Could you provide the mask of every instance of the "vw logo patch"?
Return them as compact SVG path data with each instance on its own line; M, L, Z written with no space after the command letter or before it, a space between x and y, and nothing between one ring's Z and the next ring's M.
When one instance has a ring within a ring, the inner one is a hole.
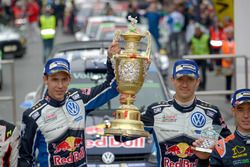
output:
M68 112L71 116L75 116L80 112L80 108L78 104L76 102L72 101L68 101L66 104L66 108Z
M115 158L114 154L110 152L106 152L102 155L102 159L105 164L109 164L113 162L114 162Z
M204 126L206 122L206 119L204 115L200 112L197 112L193 113L191 117L191 121L194 126L198 128L200 128Z

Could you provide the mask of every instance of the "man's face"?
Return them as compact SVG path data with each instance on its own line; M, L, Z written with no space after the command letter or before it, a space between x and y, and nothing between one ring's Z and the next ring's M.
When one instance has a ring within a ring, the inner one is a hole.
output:
M172 77L172 84L174 87L176 92L175 97L178 100L182 102L187 102L193 99L195 95L196 94L194 94L199 84L200 80L189 76L183 76L176 79L173 79Z
M64 72L60 72L46 76L44 76L44 83L47 85L48 89L48 93L50 97L56 100L60 101L64 99L65 92L66 92L71 81L71 76Z
M234 117L235 117L237 129L242 132L245 133L250 133L250 102L245 102L247 103L243 103L238 105L233 108L232 109Z

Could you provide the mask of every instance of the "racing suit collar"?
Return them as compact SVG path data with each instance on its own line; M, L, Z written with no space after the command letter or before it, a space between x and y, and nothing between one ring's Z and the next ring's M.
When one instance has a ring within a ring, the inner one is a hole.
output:
M190 106L184 107L177 103L175 99L173 100L173 104L174 108L175 108L179 111L183 113L190 112L194 109L196 105L196 100L197 102L196 97L193 101L193 102Z
M65 95L63 100L62 101L58 101L54 99L48 95L48 91L46 91L44 98L47 102L49 104L54 107L60 107L64 105L65 103L66 95Z
M236 137L241 138L239 139L247 143L248 144L250 144L250 136L249 135L245 135L240 132L241 131L236 130L235 133Z

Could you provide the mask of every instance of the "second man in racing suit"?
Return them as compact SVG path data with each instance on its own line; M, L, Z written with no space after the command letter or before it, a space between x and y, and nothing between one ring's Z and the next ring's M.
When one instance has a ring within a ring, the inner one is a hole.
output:
M95 87L87 89L77 89L73 88L68 90L71 79L70 65L67 59L59 58L52 58L47 61L44 68L44 82L47 86L47 91L44 97L31 108L27 110L23 113L21 143L19 154L18 165L20 167L28 167L35 166L37 160L41 167L52 167L56 166L73 167L86 167L87 163L85 145L85 136L84 132L86 116L89 112L109 101L112 98L118 95L117 86L114 77L114 73L109 58L107 62L107 72L108 74L105 82ZM119 52L121 50L117 42L111 44L108 51L109 57Z
M218 125L222 127L221 136L225 137L231 134L224 121L218 108L210 104L199 99L195 96L195 92L198 87L200 82L199 73L199 69L196 63L191 60L177 60L173 67L172 84L174 87L176 92L172 100L159 102L151 104L142 115L142 120L146 126L153 127L154 132L158 141L158 151L160 149L161 167L184 167L188 166L193 167L201 166L203 167L208 166L208 160L201 161L201 159L208 159L209 153L206 158L204 158L203 153L193 150L192 145L194 141L200 137L200 133L208 128L212 127L214 125Z
M212 153L210 159L210 167L250 167L250 89L240 89L235 91L232 98L232 112L235 119L236 125L236 129L234 133L226 138L219 141Z

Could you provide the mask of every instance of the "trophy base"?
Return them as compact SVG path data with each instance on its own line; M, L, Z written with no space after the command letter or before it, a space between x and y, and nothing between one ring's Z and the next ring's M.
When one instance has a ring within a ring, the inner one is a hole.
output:
M193 148L197 151L208 153L212 154L210 153L212 153L212 149L199 147L197 147Z
M116 119L111 122L111 127L105 129L104 135L113 135L117 136L134 137L149 137L149 133L148 132L144 130L144 126L142 122L140 121L130 120Z

